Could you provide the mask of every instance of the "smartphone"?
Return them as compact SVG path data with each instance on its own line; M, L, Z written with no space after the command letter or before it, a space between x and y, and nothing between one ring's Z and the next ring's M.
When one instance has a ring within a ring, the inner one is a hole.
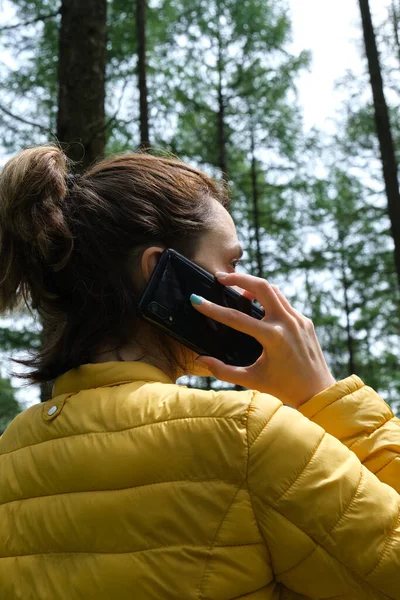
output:
M260 343L252 337L220 323L197 312L192 306L189 298L192 293L199 295L214 303L240 311L260 320L265 313L255 304L230 287L224 286L211 274L172 249L166 249L162 254L153 272L139 303L138 310L139 316L167 333L198 354L215 357L230 365L241 366L249 366L259 358L263 350Z

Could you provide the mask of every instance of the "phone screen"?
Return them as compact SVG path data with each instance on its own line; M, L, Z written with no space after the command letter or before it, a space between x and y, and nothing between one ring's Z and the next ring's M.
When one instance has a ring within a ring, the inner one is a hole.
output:
M168 248L163 253L139 302L139 315L199 354L213 356L229 364L239 366L248 366L254 363L262 353L262 347L256 339L206 317L194 309L190 301L190 295L194 293L222 306L230 307L260 319L264 316L263 311L246 298L231 288L223 286L209 273L174 250Z

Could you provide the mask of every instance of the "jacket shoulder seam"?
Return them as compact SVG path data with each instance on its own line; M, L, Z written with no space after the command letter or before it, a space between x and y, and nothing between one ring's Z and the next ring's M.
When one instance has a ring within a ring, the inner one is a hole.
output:
M206 558L202 575L199 584L197 600L202 600L205 578L208 571L213 551L216 546L216 540L219 532L240 490L243 488L247 481L248 451L248 422L250 409L256 393L254 390L245 413L245 439L244 443L246 447L247 453L245 476L244 480L239 484L237 489L225 511L217 528ZM261 538L263 541L263 545L266 545L263 537L261 534ZM240 422L243 423L243 415L240 419ZM260 532L260 530L257 522L257 526Z
M257 528L259 532L260 537L263 541L265 547L269 555L270 564L272 564L271 560L271 556L269 550L268 545L260 527L255 510L252 495L249 484L248 479L248 475L250 455L250 450L253 444L251 446L249 445L248 426L250 411L257 392L254 392L250 401L248 408L246 412L245 431L245 443L247 452L247 456L245 476L246 487L248 494L252 511ZM262 431L264 430L265 424L262 429ZM270 418L268 422L270 422Z
M255 444L267 427L271 422L277 412L282 408L282 404L277 406L271 415L270 415L268 419L263 425L256 437L249 446L249 451ZM248 415L247 417L247 423L248 421Z
M238 486L222 517L218 526L216 529L211 545L209 546L207 555L205 559L203 572L199 583L199 587L198 591L197 598L199 600L203 597L203 590L205 579L210 567L210 563L212 556L214 548L217 548L216 542L218 535L225 520L240 490L244 486L242 481Z

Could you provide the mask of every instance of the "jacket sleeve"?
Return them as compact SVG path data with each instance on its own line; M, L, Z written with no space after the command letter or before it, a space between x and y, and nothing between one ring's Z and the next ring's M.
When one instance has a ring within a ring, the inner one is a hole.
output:
M313 598L374 599L388 598L400 600L400 497L394 490L380 482L371 472L364 468L356 456L334 437L293 409L283 406L278 399L255 392L249 411L247 426L248 454L247 485L257 523L269 551L276 581L290 591Z
M382 481L400 492L400 420L395 417L391 409L373 389L365 385L357 376L353 375L312 398L299 409L301 413L314 422L318 424L327 432L335 437L353 451L362 463Z

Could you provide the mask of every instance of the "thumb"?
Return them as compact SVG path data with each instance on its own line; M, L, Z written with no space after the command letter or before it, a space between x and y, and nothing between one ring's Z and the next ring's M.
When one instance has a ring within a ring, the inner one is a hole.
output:
M248 378L245 367L240 367L228 365L221 361L212 357L200 356L195 359L195 364L206 367L210 371L213 376L222 381L247 387L246 383Z

